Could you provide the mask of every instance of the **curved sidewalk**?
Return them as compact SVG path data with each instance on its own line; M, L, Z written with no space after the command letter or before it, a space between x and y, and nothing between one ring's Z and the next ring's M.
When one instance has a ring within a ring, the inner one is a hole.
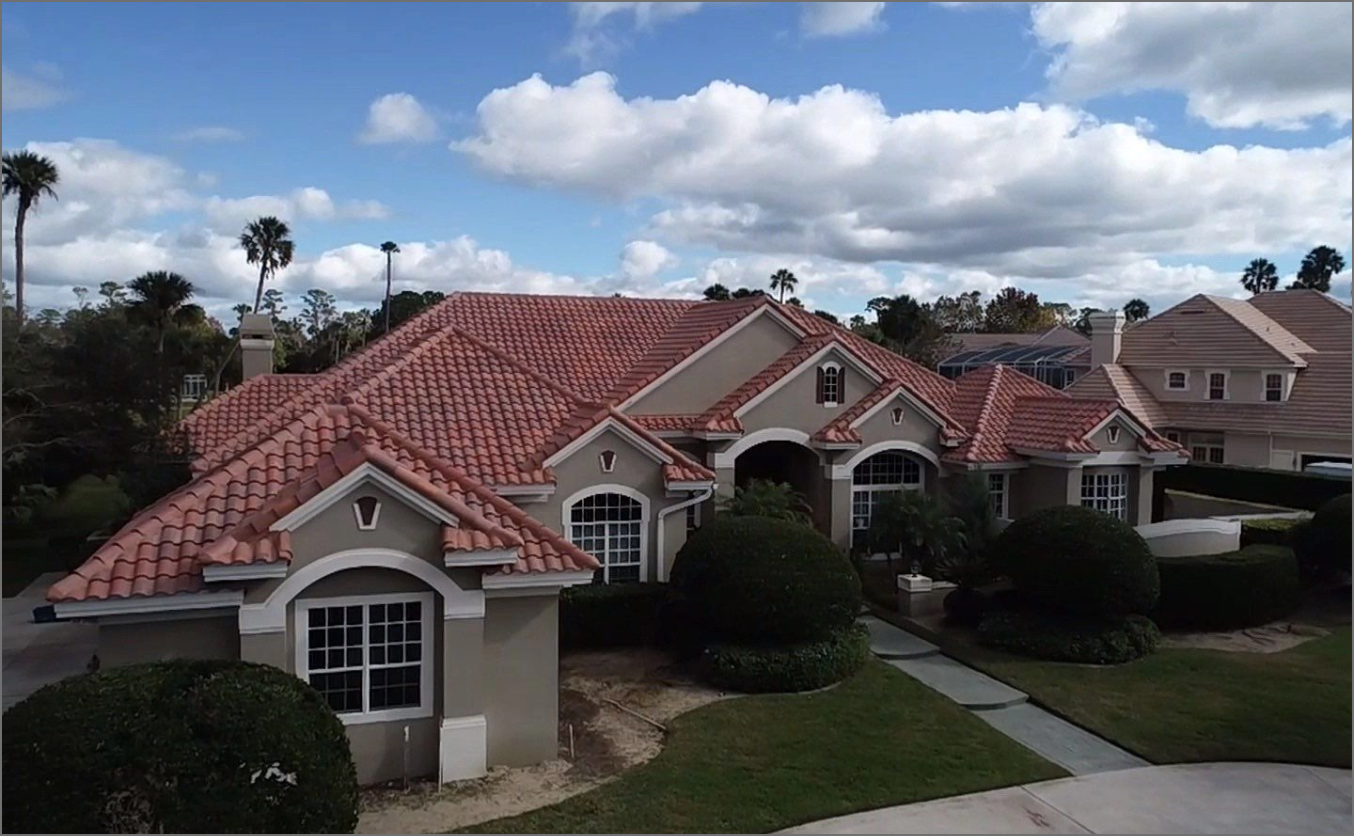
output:
M1145 767L1087 775L883 809L820 821L783 831L789 833L882 834L947 833L998 834L1039 833L1150 833L1317 834L1350 833L1354 826L1351 814L1351 772L1344 770L1281 764L1245 763L1211 763Z

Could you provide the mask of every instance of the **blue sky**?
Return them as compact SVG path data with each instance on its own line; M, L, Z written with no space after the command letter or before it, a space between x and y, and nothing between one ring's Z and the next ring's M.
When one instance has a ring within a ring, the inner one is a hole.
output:
M1078 304L1117 305L1138 294L1159 309L1194 291L1238 292L1234 277L1252 256L1269 256L1288 275L1309 246L1326 242L1348 253L1350 218L1350 7L1294 3L1284 15L1266 3L1229 13L1187 7L1077 9L1054 4L421 4L8 4L4 18L3 144L47 152L63 167L62 197L30 220L30 295L39 305L69 305L72 288L161 268L183 271L218 311L252 294L241 254L229 244L244 219L265 210L283 213L295 229L300 258L279 283L291 295L324 286L349 304L372 304L380 290L375 244L399 241L401 286L683 295L711 282L760 284L776 265L789 264L804 280L801 296L822 307L849 314L879 292L924 296L1014 284Z

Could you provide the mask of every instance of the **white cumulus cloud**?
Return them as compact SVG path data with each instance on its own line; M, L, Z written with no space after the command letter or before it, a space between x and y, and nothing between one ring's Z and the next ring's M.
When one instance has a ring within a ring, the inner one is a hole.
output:
M1047 72L1054 94L1076 101L1108 94L1155 90L1177 91L1185 96L1189 113L1215 127L1299 129L1322 117L1339 124L1350 122L1354 33L1349 3L1039 3L1032 6L1032 31L1039 44L1053 54Z
M415 143L429 142L437 138L438 128L436 119L413 95L403 92L386 94L373 101L369 107L367 120L358 138L360 142L367 144Z
M636 240L627 243L621 253L621 273L626 277L633 280L642 280L650 278L658 273L677 265L678 261L677 257L660 244L646 240Z
M649 31L657 24L689 15L699 10L703 4L699 2L572 2L569 6L574 28L564 51L584 64L594 64L613 56L625 43L626 24L634 30Z
M62 85L62 73L56 65L46 62L39 62L32 65L29 72L19 72L7 66L0 68L0 105L5 110L41 109L52 106L68 99L71 95Z
M802 3L800 23L801 32L807 37L821 37L840 36L880 30L884 27L882 16L886 4L882 2L846 2L810 2Z

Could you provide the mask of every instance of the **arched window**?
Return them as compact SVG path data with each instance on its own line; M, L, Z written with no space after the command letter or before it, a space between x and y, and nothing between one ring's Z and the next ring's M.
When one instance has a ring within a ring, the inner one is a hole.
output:
M874 512L884 498L905 490L920 489L923 484L923 471L921 462L905 453L895 450L887 450L871 456L858 464L853 470L852 511L852 544L860 544L869 528Z
M645 510L643 504L635 498L618 493L596 493L578 500L568 507L569 538L572 543L597 558L602 565L598 571L600 580L605 583L622 582L637 582L643 580Z
M827 407L835 407L843 403L844 389L843 370L839 364L832 362L821 364L818 369L816 402Z

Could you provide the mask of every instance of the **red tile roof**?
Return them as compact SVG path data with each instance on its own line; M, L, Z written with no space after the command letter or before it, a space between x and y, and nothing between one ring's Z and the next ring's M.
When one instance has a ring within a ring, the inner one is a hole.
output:
M254 377L208 401L191 412L181 423L192 449L207 450L222 446L231 438L254 424L288 398L315 384L315 376L308 374L267 374Z

